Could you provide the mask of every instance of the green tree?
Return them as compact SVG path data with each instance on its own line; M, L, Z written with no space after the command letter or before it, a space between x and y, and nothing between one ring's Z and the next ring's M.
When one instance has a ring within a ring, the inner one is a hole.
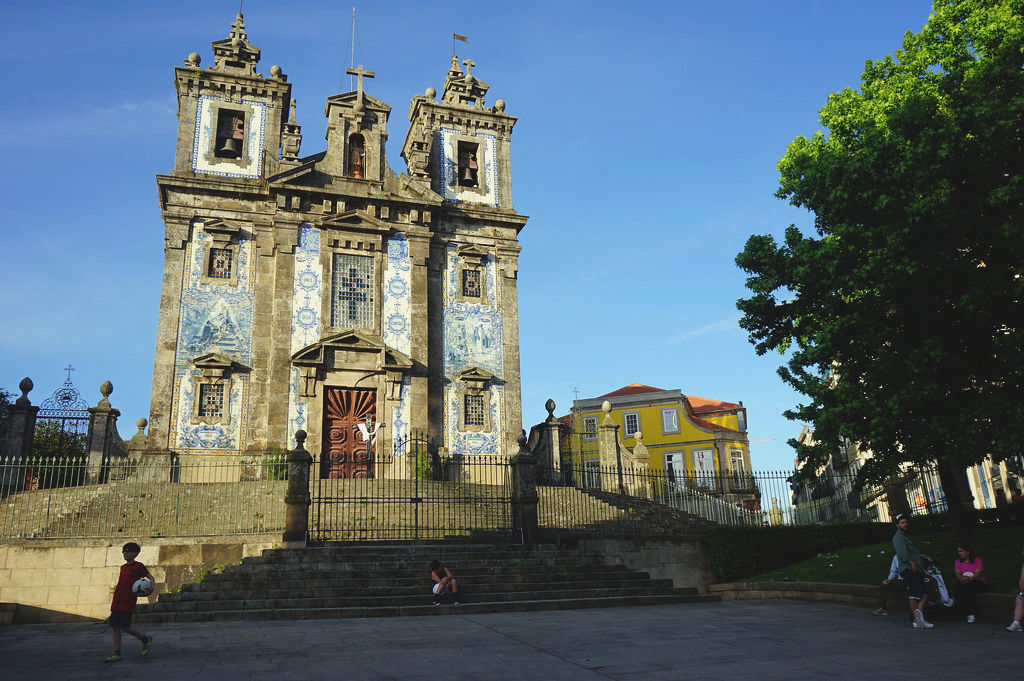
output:
M790 225L781 244L770 236L752 235L737 258L753 296L738 301L741 323L759 354L778 350L788 358L779 376L809 399L784 414L791 419L814 424L816 446L793 445L813 469L851 438L874 453L863 478L879 482L905 462L937 462L953 515L961 512L954 473L990 454L999 459L1024 452L1024 223L1024 0L936 0L927 23L919 33L906 33L902 49L865 65L860 88L830 94L819 118L826 131L795 139L779 163L780 187L776 195L814 213L815 234L808 235Z

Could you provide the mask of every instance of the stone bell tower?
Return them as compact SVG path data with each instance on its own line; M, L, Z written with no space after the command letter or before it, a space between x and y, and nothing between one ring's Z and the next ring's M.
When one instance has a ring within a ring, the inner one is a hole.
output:
M326 149L301 152L303 137L287 77L277 65L259 74L260 50L250 42L240 13L226 38L212 42L214 64L203 69L195 52L174 72L178 99L177 153L172 171L157 177L165 233L163 278L150 417L150 445L188 456L259 453L294 446L296 430L307 430L306 448L321 459L320 474L329 477L403 476L416 473L400 456L410 433L424 431L450 454L511 456L521 427L517 305L518 233L528 219L512 208L509 174L509 138L516 119L504 113L504 103L483 104L489 86L472 75L473 62L453 57L440 102L433 87L413 98L404 152L409 174L393 172L385 157L390 106L365 91L374 73L361 67L348 71L358 78L357 90L328 96L324 108Z

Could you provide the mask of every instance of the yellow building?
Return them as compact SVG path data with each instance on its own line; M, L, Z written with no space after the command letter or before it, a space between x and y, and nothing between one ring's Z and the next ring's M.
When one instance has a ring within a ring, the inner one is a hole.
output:
M685 395L679 389L667 390L635 383L597 397L574 401L570 418L562 420L571 430L563 440L563 460L570 459L578 466L594 469L598 466L597 427L605 419L601 407L606 400L611 404L610 417L619 428L619 435L624 445L631 450L636 446L638 431L649 455L649 469L651 473L712 493L735 495L748 510L758 510L757 492L752 480L745 407L741 404Z

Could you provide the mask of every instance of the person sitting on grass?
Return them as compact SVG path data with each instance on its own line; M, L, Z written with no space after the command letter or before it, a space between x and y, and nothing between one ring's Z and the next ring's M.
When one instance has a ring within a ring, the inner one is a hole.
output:
M433 600L433 605L439 605L441 601L441 596L449 593L452 605L460 605L457 582L449 569L437 560L433 560L430 565L433 584L432 590L434 595Z

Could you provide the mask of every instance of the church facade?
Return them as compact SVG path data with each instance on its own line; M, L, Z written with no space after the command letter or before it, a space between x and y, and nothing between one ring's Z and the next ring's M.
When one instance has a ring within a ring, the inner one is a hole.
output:
M518 234L528 220L513 209L510 188L510 136L517 119L506 113L503 101L485 106L488 85L472 75L473 62L453 56L440 97L432 87L411 99L409 131L401 148L408 170L400 175L389 168L385 153L390 106L367 93L365 79L375 74L358 67L358 90L326 98L326 149L303 157L290 81L278 65L265 76L257 71L261 51L250 42L240 13L227 38L213 42L214 63L204 69L195 52L174 70L179 112L174 170L157 178L165 235L165 256L150 416L151 446L185 455L256 453L294 446L297 429L308 431L307 448L324 461L322 474L332 477L375 476L368 454L397 453L410 432L424 430L450 454L511 456L521 427L517 303Z

